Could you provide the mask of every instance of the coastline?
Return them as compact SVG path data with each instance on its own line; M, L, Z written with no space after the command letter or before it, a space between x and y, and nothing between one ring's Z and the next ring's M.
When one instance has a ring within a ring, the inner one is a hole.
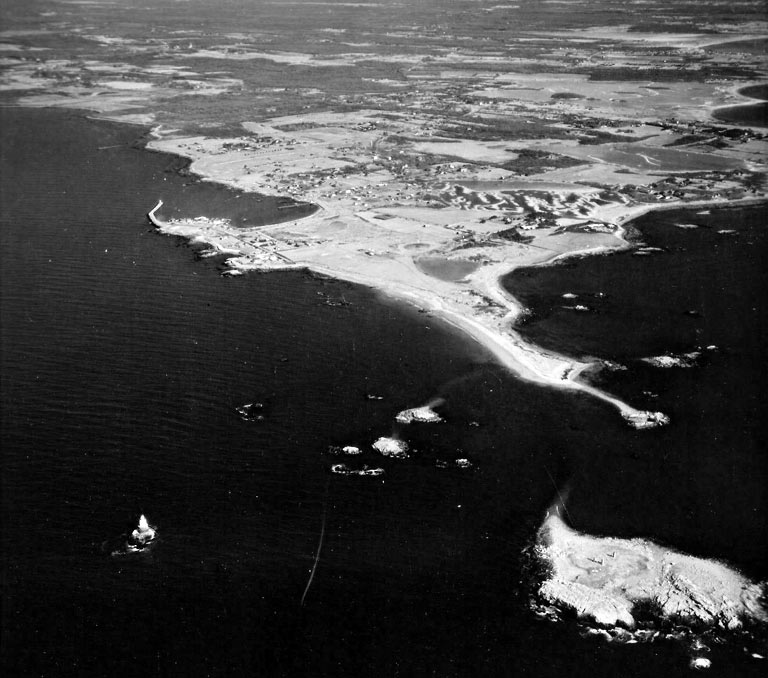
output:
M190 158L189 172L238 190L298 197L319 207L315 213L287 224L252 231L176 222L160 230L210 244L223 253L240 247L242 255L229 258L230 274L299 267L368 286L438 315L488 349L500 363L524 380L586 393L611 405L635 428L652 428L669 422L663 413L640 410L578 378L595 364L570 359L525 342L512 325L526 309L501 286L501 279L517 268L550 264L569 257L627 249L626 226L649 211L759 203L766 198L731 194L727 174L667 181L662 158L636 176L633 184L643 190L623 191L616 175L599 157L575 176L558 169L522 183L519 176L488 167L468 171L455 162L437 172L446 178L435 182L435 172L418 174L422 183L414 183L401 170L366 164L365 179L353 173L346 180L337 162L348 162L350 149L338 147L334 135L323 136L323 125L342 127L358 138L356 163L379 161L381 133L352 131L367 127L374 112L366 110L355 113L328 113L321 121L297 115L242 125L251 134L225 141L197 136L165 135L156 127L149 148ZM478 261L478 269L461 279L447 282L417 269L413 262L421 256ZM481 174L499 185L492 193L466 187L482 181ZM510 231L524 237L498 238L505 230L502 224L511 224ZM542 194L539 181L544 177L555 182ZM401 131L412 136L417 133L400 120ZM276 236L263 248L265 230ZM516 187L505 191L505 181ZM469 148L476 142L462 141Z
M728 118L722 118L717 114L727 111L737 111L740 109L749 109L757 106L761 104L765 107L768 104L765 98L743 93L746 91L763 84L760 80L755 80L749 83L741 83L730 90L731 96L737 99L727 103L723 103L709 107L709 114L719 123L723 123L737 126L741 128L749 130L756 133L762 133L766 128L766 123L761 124L757 124L747 121L742 121L728 120Z
M768 613L763 603L766 591L766 583L752 580L719 560L694 557L641 538L627 539L598 536L578 532L567 524L560 515L561 505L549 509L537 536L536 555L549 569L548 575L539 586L538 593L541 602L575 613L578 618L612 636L629 638L633 642L646 642L653 639L655 631L648 631L647 621L638 623L643 604L652 603L652 623L656 626L673 621L687 626L713 629L717 634L738 633L751 624L766 624Z
M161 205L152 208L150 220L159 232L207 245L227 256L228 275L238 275L254 270L265 272L273 270L303 269L370 287L392 298L429 311L485 347L500 363L521 379L543 385L584 393L613 406L630 426L640 429L652 428L669 423L664 413L640 410L610 394L581 381L580 376L597 364L571 359L526 342L512 326L526 308L500 285L503 277L521 267L551 265L567 258L619 251L633 246L624 237L628 224L649 212L702 207L712 208L733 207L764 203L767 199L762 196L733 199L719 198L628 205L622 201L593 205L585 220L613 226L615 230L601 233L598 243L584 247L567 243L559 249L522 245L514 251L516 258L481 267L458 284L441 281L418 270L411 255L403 256L402 247L395 254L390 250L376 257L376 271L369 275L360 272L371 266L370 251L343 249L323 251L319 246L307 256L290 257L254 242L246 243L243 237L287 225L276 223L250 230L231 228L206 218L166 222L155 215ZM150 130L142 149L159 152L191 161L187 170L202 180L241 191L296 199L296 191L282 192L265 185L265 178L252 174L246 183L238 170L232 177L232 163L225 158L224 162L211 159L216 152L207 147L190 148L196 137L166 138L157 125ZM304 229L339 221L373 224L372 218L341 197L332 204L309 191L301 196L301 200L318 208L311 214L296 218L291 223ZM122 123L127 122L98 110L93 119ZM489 311L477 303L477 297L484 298L496 307ZM210 159L200 167L200 160Z
M503 310L503 314L490 315L479 312L456 295L456 286L418 272L412 262L398 261L400 267L406 266L419 278L410 285L397 281L397 273L390 270L387 275L367 275L344 266L324 265L316 261L293 261L279 254L280 260L257 264L242 250L224 243L212 232L203 232L188 222L173 225L156 218L156 212L162 205L162 201L148 213L149 219L161 232L208 244L223 253L236 255L226 261L232 273L239 274L251 270L267 271L272 270L302 269L369 287L387 296L433 314L470 337L485 348L505 367L521 379L543 385L584 393L615 407L627 423L636 428L651 428L668 423L668 418L661 413L638 410L622 400L583 382L579 377L587 370L594 367L596 363L573 360L526 342L512 326L525 310L522 304L504 289L501 282L506 275L520 267L550 265L574 256L586 256L632 248L632 244L625 239L626 227L634 220L651 212L702 207L737 207L765 202L764 198L746 198L738 200L707 200L626 206L608 205L593 216L607 222L614 220L620 226L611 234L613 242L540 256L527 256L523 262L510 261L481 268L465 278L475 290L485 295ZM314 203L318 209L312 214L295 220L321 222L328 219L328 205ZM342 213L334 213L333 218L345 218ZM231 182L216 181L231 187ZM206 180L215 181L210 175Z

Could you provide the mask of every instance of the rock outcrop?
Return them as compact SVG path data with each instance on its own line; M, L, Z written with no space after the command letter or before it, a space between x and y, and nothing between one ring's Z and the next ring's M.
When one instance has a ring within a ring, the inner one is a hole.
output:
M668 416L661 412L647 411L628 411L622 413L623 419L632 427L639 430L660 427L668 424L670 420Z
M362 454L362 450L355 446L338 446L332 445L328 447L327 452L328 454L336 456L356 456Z
M697 359L701 356L701 351L693 351L693 352L682 354L671 354L642 358L641 361L655 367L665 369L678 367L683 368L695 367Z
M387 437L381 437L374 442L372 446L374 450L375 450L384 456L398 458L406 458L408 455L409 446L406 442L395 438Z
M331 466L331 472L338 475L363 476L379 476L384 474L385 472L383 468L371 468L366 465L358 469L352 468L345 464L335 464Z
M437 423L443 421L442 417L433 410L429 405L403 410L396 415L396 422L406 424L417 422L418 423Z
M546 520L539 533L537 553L549 569L550 575L539 588L539 595L550 604L575 611L578 616L602 627L622 626L632 629L635 625L634 610L638 604L643 604L661 619L674 621L691 626L715 627L730 631L738 629L746 622L768 622L768 611L764 606L765 584L752 582L738 572L719 562L682 554L641 539L600 538L578 533L566 526L557 514L553 513Z

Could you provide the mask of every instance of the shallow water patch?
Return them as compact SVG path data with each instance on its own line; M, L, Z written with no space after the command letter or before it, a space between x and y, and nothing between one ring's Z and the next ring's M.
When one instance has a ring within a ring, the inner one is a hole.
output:
M461 259L449 259L441 257L423 257L413 261L419 269L419 270L426 274L441 280L449 282L453 282L460 281L473 272L478 268L479 263Z

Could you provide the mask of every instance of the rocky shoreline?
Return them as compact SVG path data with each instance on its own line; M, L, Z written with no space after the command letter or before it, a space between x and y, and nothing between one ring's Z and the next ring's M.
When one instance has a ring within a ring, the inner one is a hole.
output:
M540 601L574 613L589 624L606 629L621 628L628 632L639 631L638 640L651 639L646 625L639 624L638 613L656 623L673 622L691 629L716 629L722 632L735 632L747 626L768 623L768 610L765 603L766 583L751 581L737 571L720 562L687 555L643 539L625 539L593 536L577 532L566 525L556 508L549 512L538 534L535 554L544 566L547 573L537 592Z

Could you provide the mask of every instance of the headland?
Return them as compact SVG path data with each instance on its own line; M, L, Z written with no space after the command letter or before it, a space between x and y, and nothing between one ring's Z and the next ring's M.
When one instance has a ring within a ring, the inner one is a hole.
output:
M459 181L447 188L481 206L478 210L452 209L450 205L400 206L360 205L352 189L321 195L314 187L305 189L302 198L316 201L318 211L303 219L272 226L249 228L203 217L191 220L162 220L156 215L161 203L148 214L159 231L203 243L228 256L228 274L291 268L301 268L368 286L449 323L479 342L518 377L541 384L573 390L594 396L614 406L629 425L642 430L669 423L665 414L640 410L580 380L579 376L597 363L568 358L526 343L513 327L526 310L501 286L501 279L515 268L550 264L568 257L598 254L632 246L624 237L631 220L653 210L703 206L750 204L762 198L740 195L731 199L703 199L636 202L619 193L566 184L569 190L530 182L526 190L519 181L506 183L499 177L490 190L476 191ZM192 156L192 171L239 188L237 181L219 175L219 164L207 153ZM453 281L439 274L441 263L447 267L458 262L470 265L471 271ZM149 147L179 154L189 149L189 142L157 140ZM543 204L532 226L530 216L513 201L535 200ZM425 272L418 261L428 258L438 262L436 275ZM384 202L388 196L383 189L380 196L369 190L368 200ZM334 179L334 189L344 185L342 177ZM503 217L492 213L503 203ZM270 185L256 187L259 192L269 192ZM385 189L388 184L380 182L375 188ZM582 192L574 198L572 189Z
M604 629L634 633L634 640L654 640L657 628L638 625L637 614L646 616L651 609L654 624L670 621L693 627L718 628L721 632L736 631L746 625L768 623L768 612L764 606L765 584L753 582L725 564L684 554L643 539L622 539L582 534L569 527L560 516L560 506L550 510L539 532L537 554L549 570L538 591L542 601L573 611L581 618Z
M154 211L160 231L203 243L228 257L227 274L299 267L369 286L447 321L483 344L499 361L523 379L593 395L616 407L631 425L643 429L667 422L665 415L639 410L579 380L589 365L526 344L513 327L525 310L499 284L500 277L516 268L549 263L566 257L628 247L624 230L633 217L653 209L696 204L734 204L765 199L765 136L759 127L718 124L711 115L719 108L744 101L743 87L757 85L765 64L760 52L743 47L761 38L761 26L753 22L712 27L701 33L658 33L621 26L569 30L566 22L544 33L532 24L517 35L504 56L481 40L453 49L418 40L419 48L393 49L383 34L374 49L356 52L344 41L324 55L317 46L340 41L326 34L308 53L283 32L284 48L264 50L244 35L192 36L184 47L171 37L126 40L99 32L62 50L71 58L53 58L33 45L36 34L11 44L1 83L21 106L54 106L92 110L109 119L153 126L147 148L189 158L191 174L246 192L289 197L319 207L310 217L255 228L204 214L193 220L174 220ZM345 73L348 91L335 97L321 86L282 91L261 81L252 64L277 65L286 78L334 83L334 73ZM217 99L238 102L234 118ZM553 48L564 53L558 61L551 58Z

